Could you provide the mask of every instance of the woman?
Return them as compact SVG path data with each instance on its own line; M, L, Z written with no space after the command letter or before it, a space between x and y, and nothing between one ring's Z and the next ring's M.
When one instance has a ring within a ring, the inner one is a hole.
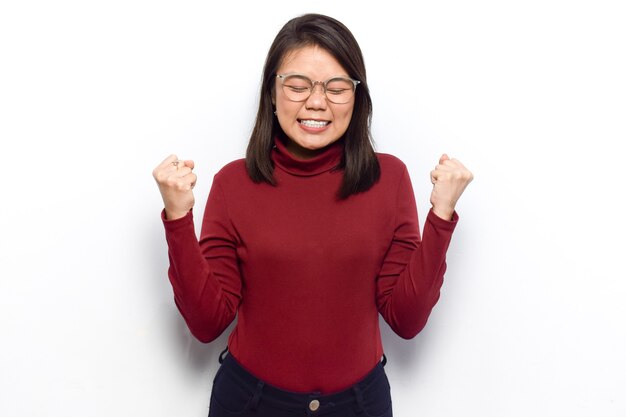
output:
M196 182L193 162L169 156L153 172L164 201L163 217L170 256L169 275L178 308L195 337L206 343L216 339L237 315L237 324L228 339L228 353L214 380L209 416L252 415L262 416L345 415L392 416L390 390L385 373L378 314L403 338L413 338L423 327L439 295L445 268L445 255L457 218L454 205L473 176L460 162L443 155L430 177L434 188L421 240L415 204L407 167L394 156L374 153L369 130L372 108L361 50L348 28L330 17L311 14L292 19L281 29L270 48L265 64L257 120L248 146L246 158L229 163L215 175L204 214L200 241L196 239L191 209L194 204L192 189Z

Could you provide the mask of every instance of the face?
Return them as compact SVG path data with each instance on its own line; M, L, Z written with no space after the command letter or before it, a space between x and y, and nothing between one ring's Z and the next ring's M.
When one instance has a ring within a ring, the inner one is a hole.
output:
M314 157L320 150L341 138L347 129L351 119L354 107L354 96L346 104L336 104L327 100L321 85L316 85L313 92L305 101L295 102L288 99L283 91L281 81L277 79L275 83L273 99L279 124L289 139L287 146L288 150L296 156L304 159ZM324 81L337 76L349 77L347 72L332 55L325 50L317 46L306 46L287 53L277 71L277 74L298 73L306 76L314 81Z

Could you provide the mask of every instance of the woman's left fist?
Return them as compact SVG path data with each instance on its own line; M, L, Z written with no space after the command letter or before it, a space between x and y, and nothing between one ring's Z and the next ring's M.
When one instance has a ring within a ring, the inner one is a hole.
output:
M456 204L466 187L473 179L473 175L458 159L450 158L444 153L440 159L438 164L430 174L431 181L433 184L433 188L430 199L435 214L440 217L446 220L451 220L455 209Z

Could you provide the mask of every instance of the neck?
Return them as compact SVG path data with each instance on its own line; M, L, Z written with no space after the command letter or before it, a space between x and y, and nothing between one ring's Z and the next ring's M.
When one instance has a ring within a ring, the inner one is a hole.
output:
M316 149L309 149L301 146L291 139L284 134L283 139L285 147L290 154L295 157L302 160L308 160L314 158L319 155L325 152L335 141L322 148Z
M339 166L342 158L343 150L343 145L342 140L336 141L321 149L315 150L304 149L307 152L302 152L302 147L293 148L290 141L284 137L276 137L272 157L273 161L283 170L295 175L306 176L317 175Z
M304 160L312 159L324 151L327 148L315 149L308 149L301 146L289 139L287 139L286 144L286 148L288 152L297 158Z

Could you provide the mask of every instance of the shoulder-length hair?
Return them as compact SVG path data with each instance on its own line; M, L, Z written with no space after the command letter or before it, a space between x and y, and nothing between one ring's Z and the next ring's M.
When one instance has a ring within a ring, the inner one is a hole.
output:
M338 193L340 199L345 199L351 195L368 190L377 182L380 176L380 167L372 145L371 129L372 105L367 82L364 60L358 43L347 27L335 19L319 14L306 14L288 21L278 33L269 49L264 67L258 112L246 153L246 165L249 176L257 183L264 182L275 185L274 170L271 154L276 136L284 134L275 116L272 101L276 72L287 54L304 46L318 46L330 53L347 71L349 76L360 81L355 93L354 109L350 123L343 137L344 150L342 158L337 168L343 170L343 181Z

